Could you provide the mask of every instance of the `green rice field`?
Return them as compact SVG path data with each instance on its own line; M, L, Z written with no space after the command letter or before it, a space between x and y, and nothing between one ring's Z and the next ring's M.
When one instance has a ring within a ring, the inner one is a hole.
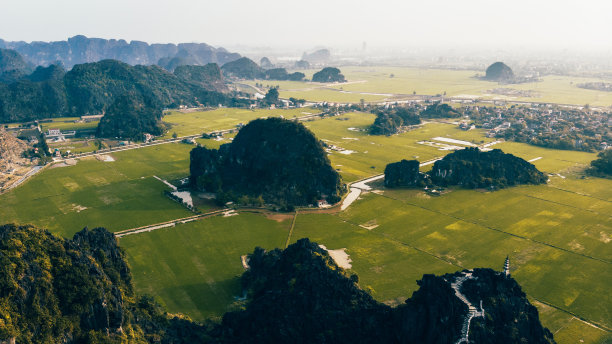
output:
M484 71L469 70L432 69L391 66L350 66L340 68L349 83L341 84L325 84L309 82L292 82L263 80L253 81L252 84L259 83L272 86L280 86L280 95L287 98L292 97L301 98L311 101L345 102L358 103L362 98L367 102L391 100L411 95L444 95L454 97L478 98L486 100L496 99L514 101L552 103L612 107L612 92L583 89L575 86L580 83L610 81L598 78L549 75L541 77L539 81L517 84L501 85L495 82L485 81L475 77L484 75ZM525 91L531 91L532 96L512 96L495 93L491 90L502 88ZM309 80L317 70L302 71Z

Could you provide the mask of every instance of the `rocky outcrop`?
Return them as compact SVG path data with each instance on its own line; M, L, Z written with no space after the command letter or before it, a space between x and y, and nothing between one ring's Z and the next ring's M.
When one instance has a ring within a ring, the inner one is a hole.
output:
M486 80L502 82L508 82L513 80L514 74L511 68L502 62L495 62L489 66L486 70L486 74L485 78Z
M5 131L4 128L0 128L0 172L4 172L14 168L18 165L24 164L27 160L23 156L24 152L29 148L25 142L14 137L10 134Z
M460 185L467 188L503 188L509 186L524 184L539 184L546 183L547 177L532 164L511 154L504 153L500 150L482 151L477 148L468 147L454 152L435 162L430 174L433 183L444 186L453 185Z
M327 49L320 49L310 53L304 52L301 60L307 61L312 64L324 64L328 63L331 59L331 52Z
M386 166L384 173L385 174L384 183L385 187L393 188L394 187L405 187L416 186L420 180L419 167L419 162L416 160L402 160L399 162L391 163Z
M277 118L254 120L241 129L231 144L224 145L217 151L202 147L194 148L191 153L190 176L191 186L220 194L227 194L233 198L238 198L242 195L256 198L260 196L267 202L283 207L314 204L319 200L325 198L331 203L336 203L344 190L340 177L332 167L323 148L312 132L298 122Z

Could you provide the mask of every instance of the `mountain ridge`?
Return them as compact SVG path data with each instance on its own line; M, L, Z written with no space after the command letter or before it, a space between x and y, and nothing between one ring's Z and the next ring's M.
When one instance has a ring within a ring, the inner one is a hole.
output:
M5 41L0 39L0 48L15 50L32 64L45 66L61 62L66 69L70 69L75 65L85 63L96 62L107 59L115 59L133 65L148 65L159 64L162 59L171 60L175 58L184 58L187 62L181 64L204 65L208 63L216 63L221 65L240 58L240 54L228 52L225 48L215 48L205 43L164 43L160 44L156 43L150 44L146 42L136 40L128 41L120 39L89 38L83 35L76 35L65 40L48 42L36 41L31 42L17 41Z

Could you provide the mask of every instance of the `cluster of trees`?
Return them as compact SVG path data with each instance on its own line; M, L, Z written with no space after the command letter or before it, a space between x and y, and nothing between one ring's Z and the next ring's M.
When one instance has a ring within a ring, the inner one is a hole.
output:
M502 188L522 184L541 184L546 183L548 177L537 169L533 164L511 154L504 153L500 150L482 151L477 148L466 148L454 152L435 162L430 174L432 182L437 185L447 186L452 185L460 185L467 188Z
M321 71L317 72L313 75L312 80L314 82L328 83L333 82L345 82L346 80L344 76L338 68L332 67L324 67Z
M445 103L436 102L436 103L426 106L426 108L419 112L419 116L422 118L457 118L462 116L463 114L458 110Z
M373 135L392 135L400 132L406 127L419 124L423 118L457 118L463 116L462 112L444 103L437 102L423 106L417 103L413 103L403 106L396 105L392 106L378 107L370 110L376 117L375 121L370 127L370 133ZM362 105L362 108L366 106Z
M612 92L612 83L598 82L589 82L585 83L581 83L576 85L577 87L586 89L597 90L601 91Z
M379 108L372 111L376 116L374 123L370 127L370 133L373 135L392 135L401 131L403 127L420 124L421 120L418 113L418 109L415 107L390 107L386 108Z
M591 174L598 176L608 177L612 177L612 149L606 149L598 154L598 159L591 161L591 168L587 171Z
M345 189L338 174L331 166L328 158L320 143L310 131L299 122L276 118L254 120L241 129L232 142L221 146L219 150L196 147L190 152L190 183L192 187L210 192L216 192L219 202L236 201L242 196L247 196L251 199L257 199L261 196L266 203L275 205L283 209L290 209L294 206L316 204L317 200L326 199L330 203L336 203Z

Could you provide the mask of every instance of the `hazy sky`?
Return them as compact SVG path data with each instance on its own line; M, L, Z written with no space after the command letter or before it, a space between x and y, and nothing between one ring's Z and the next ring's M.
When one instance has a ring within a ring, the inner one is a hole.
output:
M554 46L563 48L580 47L598 47L609 50L612 46L612 1L485 0L411 1L379 0L374 1L344 0L270 0L248 1L226 0L35 0L0 0L0 38L7 40L43 41L60 40L79 34L91 37L118 38L151 42L204 42L215 45L234 46L238 45L279 47L287 45L302 46L360 47L364 41L370 46L393 46L403 48L418 46L507 46L521 47Z

